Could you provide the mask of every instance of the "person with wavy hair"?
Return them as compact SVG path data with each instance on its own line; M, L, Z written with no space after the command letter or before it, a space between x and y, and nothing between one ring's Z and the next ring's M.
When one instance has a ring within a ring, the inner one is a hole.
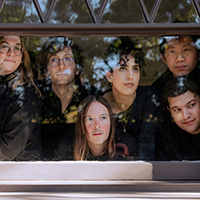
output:
M121 142L127 145L130 151L130 155L140 160L154 160L155 142L155 138L161 127L162 123L162 114L161 99L157 91L152 86L139 86L141 68L145 63L144 54L141 47L140 49L134 38L126 37L120 37L114 41L108 48L105 63L110 67L106 74L106 77L111 87L103 96L110 104L116 120L116 142Z
M80 79L81 68L84 66L84 59L83 52L82 48L73 41L67 38L63 37L52 37L42 46L37 59L38 64L42 69L43 79L37 82L37 86L38 86L42 94L41 102L42 110L42 136L43 152L43 156L45 160L51 160L58 156L57 149L59 145L60 141L66 139L73 143L74 126L75 126L77 111L78 106L83 99L90 94L94 94L98 91L94 87L89 84L83 84Z
M24 44L23 39L18 36L4 36L0 38L0 105L1 103L0 112L0 156L0 160L32 160L39 159L39 155L41 146L40 131L41 127L39 122L41 118L41 109L40 107L38 90L34 83L33 78L32 72L30 66L30 60L29 55L26 49Z
M74 154L74 160L111 160L114 156L115 152L114 145L115 123L110 105L104 98L98 95L90 95L81 102L80 107L77 118L77 122L75 128Z

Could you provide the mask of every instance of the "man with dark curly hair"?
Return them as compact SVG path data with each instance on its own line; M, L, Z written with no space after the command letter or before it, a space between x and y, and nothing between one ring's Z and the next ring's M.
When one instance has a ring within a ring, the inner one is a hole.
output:
M52 159L55 155L58 143L62 136L65 131L68 135L70 144L72 142L73 134L74 124L76 120L77 109L79 104L87 95L96 93L96 89L88 84L87 86L82 84L79 77L81 69L83 66L84 57L83 56L82 49L76 44L72 41L61 38L53 38L48 42L43 45L41 52L38 57L38 62L43 69L43 74L45 75L45 79L41 81L37 84L42 93L41 102L43 114L42 129L42 136L44 155L44 159Z

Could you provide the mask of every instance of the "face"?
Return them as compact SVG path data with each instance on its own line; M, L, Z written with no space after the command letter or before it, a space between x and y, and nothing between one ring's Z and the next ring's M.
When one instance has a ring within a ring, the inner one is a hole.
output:
M47 71L47 76L50 76L51 78L52 84L59 85L67 85L71 83L74 83L75 78L76 77L74 76L79 74L79 70L76 68L75 61L73 60L70 65L65 66L62 59L59 61L57 66L52 65L52 61L56 59L71 58L73 59L73 54L71 49L67 47L65 49L59 52L50 58L50 60L47 67L48 73Z
M182 129L186 131L191 134L199 134L200 132L200 99L198 95L196 95L190 91L188 90L187 92L179 96L175 97L168 98L169 103L169 107L171 114L172 117L178 126Z
M99 145L103 144L107 141L110 131L110 123L111 125L109 113L107 108L99 102L95 101L96 102L92 102L89 108L85 118L85 127L87 132L86 135L89 145L89 146L94 145Z
M117 67L116 66L111 74L111 72L107 72L106 76L108 81L111 83L112 83L112 91L119 94L120 95L133 95L135 92L138 86L140 78L140 71L139 66L136 62L135 64L135 58L131 55L127 55L129 56L122 55L122 59ZM127 60L128 57L128 62Z
M19 37L17 36L4 36L1 42L0 43L2 45L2 49L4 47L10 47L10 50L6 53L2 53L0 50L0 75L4 75L9 74L13 72L18 68L20 64L22 59L22 55L19 56L14 53L14 49L17 49L21 47L21 42Z
M181 40L173 39L169 41L168 41L166 46L164 55L165 56L161 55L162 59L167 65L168 67L174 75L175 76L185 76L187 75L196 67L198 59L198 54L197 49L195 45L192 41L190 37L185 37Z

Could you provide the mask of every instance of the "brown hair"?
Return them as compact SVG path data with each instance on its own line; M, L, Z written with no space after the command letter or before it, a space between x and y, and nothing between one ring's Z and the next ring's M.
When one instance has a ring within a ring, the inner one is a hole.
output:
M77 160L87 160L87 158L89 154L89 147L88 142L86 136L85 118L85 117L92 102L98 102L105 106L108 110L111 123L110 129L110 133L108 137L106 146L102 154L107 154L110 159L114 156L115 152L114 147L115 141L114 143L115 125L115 119L114 121L112 110L109 104L106 99L101 96L97 95L91 95L87 97L80 103L79 110L77 118L77 122L75 128L75 132L74 151L74 159Z
M25 47L24 41L22 37L19 37L21 42L21 45L24 51L23 52L22 56L22 60L16 71L10 75L7 79L8 80L10 80L9 85L13 87L11 88L14 89L18 86L23 85L27 83L29 83L35 86L37 90L38 90L36 86L35 85L32 71L30 67L30 58L28 53ZM1 37L0 38L0 43L3 40L4 36L3 36Z

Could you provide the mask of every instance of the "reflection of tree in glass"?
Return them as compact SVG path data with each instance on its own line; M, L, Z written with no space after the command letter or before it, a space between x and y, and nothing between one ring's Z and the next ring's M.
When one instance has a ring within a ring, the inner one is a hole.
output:
M142 23L144 22L142 14L137 0L130 0L122 1L110 0L107 5L105 9L103 19L102 17L102 22L107 23Z
M54 23L91 23L91 21L89 13L84 0L78 0L74 1L70 0L71 1L62 0L58 0L52 12L50 17L49 22ZM50 1L52 0L48 0Z
M18 1L12 0L6 0L1 11L0 16L0 23L25 23L23 22L30 23L39 23L40 21L37 13L33 4L32 0L16 0Z
M168 0L163 0L160 5L159 9L154 21L156 23L165 23L182 22L186 22L190 23L195 22L199 23L199 18L195 10L191 1L187 0L170 1L170 4Z

